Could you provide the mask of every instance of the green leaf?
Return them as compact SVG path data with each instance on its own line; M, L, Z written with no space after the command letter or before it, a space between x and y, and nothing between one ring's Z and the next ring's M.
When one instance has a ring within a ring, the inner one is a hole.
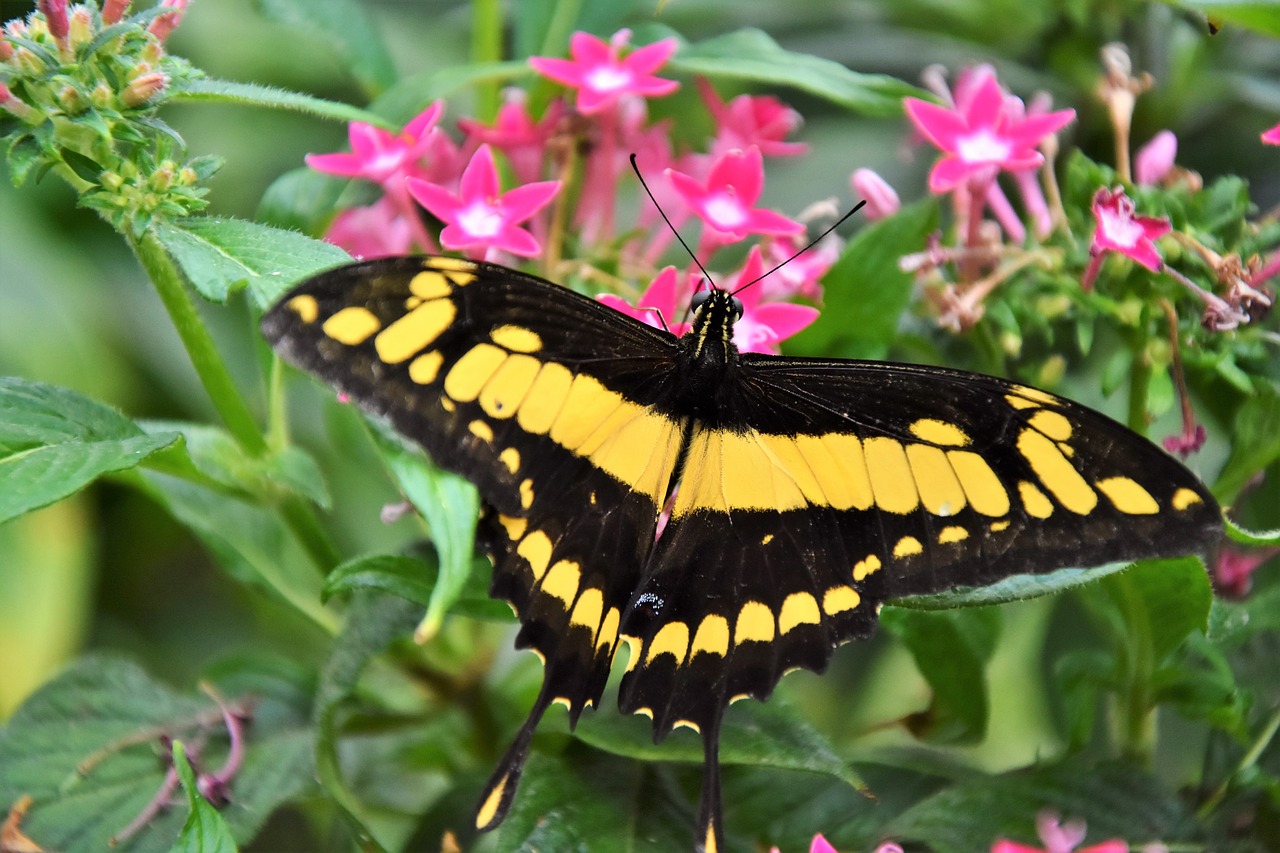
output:
M381 652L392 641L412 631L415 611L410 603L394 597L369 594L354 595L342 630L322 671L316 695L314 716L315 736L314 748L317 774L322 785L334 799L345 817L365 845L364 849L385 850L384 846L374 837L366 809L344 779L338 753L340 732L338 714L344 703L354 692L361 674L372 657Z
M1087 844L1115 837L1131 839L1172 839L1181 837L1190 818L1178 798L1155 778L1130 763L1092 766L1081 763L1042 767L996 776L972 775L912 806L890 822L884 833L899 842L916 841L939 853L970 853L977 850L988 850L999 837L1031 844L1038 842L1034 821L1037 814L1046 808L1073 820L1084 820L1088 829Z
M179 739L173 742L172 755L175 769L186 795L189 812L173 850L177 853L236 853L237 848L226 822L216 808L198 792L194 772L187 757L185 746Z
M999 604L1045 596L1089 584L1109 575L1126 569L1135 564L1128 562L1116 562L1089 568L1065 568L1042 574L1015 575L984 587L958 587L936 594L894 599L893 604L898 607L925 610L938 610Z
M1106 597L1120 605L1123 616L1121 642L1125 642L1135 629L1149 633L1153 660L1158 662L1175 649L1193 631L1203 632L1207 627L1213 596L1211 583L1203 564L1198 558L1189 558L1150 560L1136 563L1126 572L1110 576L1100 586L1087 588L1082 591L1095 607L1107 607L1099 598Z
M372 107L379 113L406 122L435 100L447 98L478 85L489 84L511 84L522 78L533 76L532 69L522 60L490 63L454 65L434 69L406 77L376 100Z
M849 242L840 258L824 277L824 316L793 339L788 348L799 354L829 354L834 351L851 358L881 359L885 356L898 333L900 318L909 305L915 277L898 266L902 256L923 250L928 234L937 227L938 204L931 198L904 207L896 214L866 226Z
M276 227L313 235L322 233L340 206L340 200L350 182L306 168L299 168L284 173L268 187L258 208L258 217Z
M132 468L163 447L173 445L180 436L173 432L150 435L118 412L70 390L17 378L0 377L0 523L73 494L103 475Z
M379 590L427 607L438 580L439 562L434 553L422 556L384 554L355 558L336 567L327 577L323 593L326 601L331 595L348 593L360 589ZM482 584L471 583L451 608L451 612L478 618L509 622L513 618L510 609L505 603L488 598ZM483 579L486 575L487 561L483 558L475 558L468 575L473 579Z
M238 287L247 286L255 306L264 309L275 302L293 283L322 269L352 260L348 254L335 246L292 232L243 220L214 217L189 217L184 219L160 222L155 225L156 236L195 289L209 301L223 303Z
M329 41L367 92L377 93L391 86L397 80L397 73L389 52L367 12L365 5L353 0L328 0L319 4L312 0L257 0L256 4L265 16L293 28L305 29L317 32Z
M160 736L206 741L201 751L201 766L217 769L226 761L227 737L221 712L209 698L176 692L152 679L136 665L118 658L98 657L79 660L29 698L0 731L0 802L11 803L26 792L36 801L22 829L49 850L71 853L107 850L108 841L128 825L161 788L168 768ZM279 805L292 801L313 785L308 731L297 701L281 702L281 691L263 690L254 693L243 764L229 784L235 805L222 814L236 842L248 843ZM181 810L166 810L129 842L115 847L122 853L160 853L171 850L183 823ZM232 705L248 704L248 696L226 694Z
M1250 531L1238 526L1228 517L1223 516L1226 526L1226 532L1229 539L1240 544L1260 546L1265 547L1280 546L1280 529L1260 532Z
M994 649L1001 625L999 611L995 608L975 608L962 611L940 612L909 611L901 608L884 607L880 615L880 624L903 643L912 655L918 669L934 693L926 716L912 732L935 743L955 744L976 743L986 736L989 711L986 666Z
M1213 488L1214 495L1224 504L1230 504L1253 476L1280 458L1280 392L1270 386L1258 384L1254 394L1241 405L1234 420L1231 450L1227 460Z
M388 435L379 424L372 430L375 441L403 492L427 522L439 559L439 572L427 605L427 611L415 635L420 643L436 634L445 615L459 599L471 575L476 527L479 515L479 497L474 485L460 476L443 470L430 463L420 451L408 447L398 438Z
M298 111L341 122L360 121L390 130L396 130L380 116L347 104L322 99L273 87L205 78L183 80L170 90L170 99L177 101L223 103Z
M1271 37L1280 37L1280 8L1275 0L1255 0L1255 2L1240 2L1240 0L1164 0L1169 4L1200 13L1217 26L1236 25Z
M926 93L890 76L857 73L836 62L812 55L783 49L770 35L760 30L747 28L705 40L696 44L683 44L666 66L674 71L780 86L790 86L863 114L894 117L902 112L902 98L908 96L929 97Z

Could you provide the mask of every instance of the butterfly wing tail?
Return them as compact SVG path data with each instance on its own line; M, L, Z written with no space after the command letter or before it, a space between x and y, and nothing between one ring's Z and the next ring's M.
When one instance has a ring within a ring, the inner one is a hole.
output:
M717 713L710 723L702 728L705 755L704 762L704 773L695 846L696 853L718 853L723 849L723 830L720 773L718 750L721 717Z
M532 736L544 712L552 700L551 693L544 682L543 689L525 722L501 759L484 787L475 816L475 826L478 831L488 831L497 827L506 816L514 799L529 751Z

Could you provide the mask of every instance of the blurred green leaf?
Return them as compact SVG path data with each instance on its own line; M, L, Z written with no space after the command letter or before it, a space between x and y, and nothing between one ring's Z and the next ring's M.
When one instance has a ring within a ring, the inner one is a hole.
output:
M1280 529L1260 532L1250 531L1238 526L1228 517L1224 517L1228 539L1238 543L1247 545L1264 546L1280 546Z
M262 310L275 302L293 283L324 268L351 261L350 255L335 246L292 232L243 220L214 217L189 217L157 223L155 234L195 289L208 300L222 304L238 287L247 286L254 305Z
M893 77L855 72L834 61L809 54L784 49L769 34L757 29L747 28L711 38L700 43L683 43L666 67L680 72L780 86L790 86L865 115L896 116L902 113L902 98L909 96L931 98L928 94Z
M798 354L838 353L848 358L883 359L898 334L900 318L908 306L914 285L914 275L900 270L899 261L903 256L924 250L927 235L937 227L938 203L930 198L905 207L894 215L870 224L859 231L845 248L840 258L824 277L824 316L790 341L788 348Z
M880 613L880 624L906 646L933 693L929 709L919 724L911 726L914 734L932 742L953 744L976 743L986 736L989 713L986 668L1001 628L1000 613L996 608L978 608L949 612L912 611L886 606Z
M272 226L312 235L319 235L334 217L340 206L339 201L350 182L306 168L299 168L284 172L265 191L258 209L258 216Z
M226 756L226 734L221 712L211 700L173 691L154 680L134 664L117 658L90 657L82 658L31 697L0 731L0 802L11 803L26 792L36 801L24 824L24 830L48 849L68 853L108 850L108 841L130 823L160 788L166 772L165 752L158 749L160 735L208 741L200 756L205 766L220 767ZM309 787L311 761L305 719L268 696L257 696L251 706L253 725L247 727L244 765L230 782L235 805L222 814L236 841L249 842L271 813ZM124 853L160 853L171 850L184 820L180 811L167 809L131 840L114 848Z
M272 87L206 78L196 78L179 82L168 92L168 98L175 101L221 103L297 111L341 122L358 121L391 130L396 129L379 115L350 105Z
M1214 495L1224 504L1230 504L1253 476L1280 458L1280 393L1270 386L1258 384L1255 393L1240 406L1234 421L1230 454L1213 488Z
M433 553L427 558L412 555L382 554L355 558L336 567L327 577L323 593L326 600L332 595L348 593L360 589L375 589L427 607L437 582L439 569L439 559ZM476 618L510 622L514 618L509 607L503 602L488 598L484 589L470 583L451 608L451 612ZM468 575L472 578L483 578L487 561L483 558L475 558Z
M1171 652L1193 631L1203 632L1207 627L1213 596L1210 580L1202 562L1196 558L1140 561L1124 573L1108 577L1102 584L1111 587L1112 595L1125 602L1126 607L1135 605L1141 608L1142 618L1150 632L1153 658L1158 662Z
M895 599L893 604L898 607L926 610L938 610L999 604L1044 596L1089 584L1109 575L1129 568L1133 563L1117 562L1089 568L1065 568L1042 574L1015 575L984 587L958 587L936 594Z
M0 377L0 523L73 494L103 475L132 468L157 451L175 443L179 437L175 431L149 435L119 412L70 390L18 378Z
M187 757L185 745L180 741L174 741L172 751L174 766L185 793L189 811L185 822L173 849L175 853L236 853L237 848L226 822L216 808L198 792L194 772Z
M1274 0L1255 0L1255 2L1240 2L1240 0L1164 0L1167 4L1200 13L1216 26L1235 25L1274 37L1280 37L1280 5Z
M398 76L389 52L365 6L357 0L325 0L319 3L312 0L256 0L256 4L266 17L290 27L310 30L319 33L329 41L366 91L375 95L393 85Z

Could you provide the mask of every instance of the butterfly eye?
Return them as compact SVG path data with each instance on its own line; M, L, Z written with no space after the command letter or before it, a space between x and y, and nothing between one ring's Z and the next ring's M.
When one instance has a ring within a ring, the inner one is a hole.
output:
M710 297L712 291L708 290L704 290L694 294L691 300L691 308L696 312L700 310Z
M736 297L731 297L732 302L733 318L735 322L742 318L744 311L743 303Z

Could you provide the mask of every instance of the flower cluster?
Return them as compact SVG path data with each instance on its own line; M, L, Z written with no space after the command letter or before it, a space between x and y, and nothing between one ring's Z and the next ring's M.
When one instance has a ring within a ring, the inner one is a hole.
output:
M458 120L459 140L442 128L443 103L432 104L396 133L356 121L349 127L350 153L311 154L306 161L315 171L377 183L383 194L372 204L340 212L325 237L359 256L370 257L446 249L480 259L541 258L546 272L556 278L578 275L621 289L634 279L651 283L633 303L612 292L600 298L644 322L679 333L685 331L684 312L703 277L697 264L660 268L678 228L695 219L701 226L696 259L711 267L724 246L755 240L742 265L716 276L720 285L751 283L804 247L805 224L761 205L765 158L800 155L805 147L787 139L799 124L799 115L774 98L743 95L725 103L705 79L698 89L717 130L703 151L676 150L670 121L650 121L648 101L674 93L679 82L657 75L677 48L673 38L631 49L626 29L606 41L581 32L571 37L570 58L534 57L529 63L536 72L566 88L566 97L552 101L540 116L532 115L521 91L510 91L492 124L469 118ZM745 312L736 329L736 343L742 351L777 352L779 342L814 321L816 309L779 300L820 297L818 281L835 259L835 248L825 244L742 295ZM618 198L633 154L660 207ZM638 211L626 226L617 221L625 205ZM503 191L501 164L515 184Z
M99 9L90 3L69 5L66 0L42 0L30 16L5 22L0 40L0 129L15 155L9 160L15 184L54 169L81 193L83 205L97 210L119 229L140 233L156 216L184 216L205 207L203 182L218 166L209 157L187 161L178 137L155 117L155 111L175 82L196 76L188 64L166 53L163 42L182 19L188 0L164 0L155 8L130 16L128 0L109 0Z

